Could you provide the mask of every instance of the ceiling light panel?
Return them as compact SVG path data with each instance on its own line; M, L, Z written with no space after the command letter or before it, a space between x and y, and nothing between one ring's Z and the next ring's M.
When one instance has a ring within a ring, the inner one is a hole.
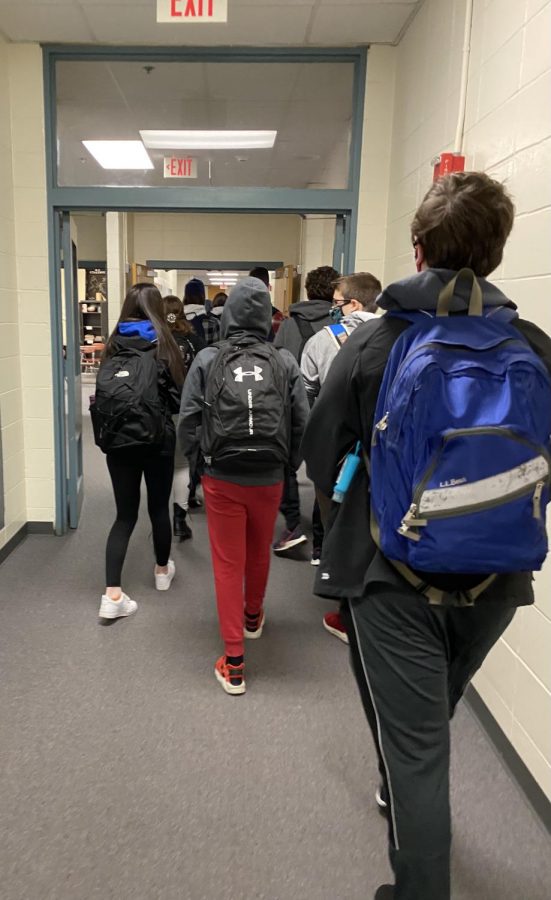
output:
M104 169L113 170L153 170L154 165L141 141L102 141L84 140L83 144L88 151Z
M238 130L141 130L140 135L146 147L150 149L200 150L231 149L269 149L273 147L277 136L277 131Z

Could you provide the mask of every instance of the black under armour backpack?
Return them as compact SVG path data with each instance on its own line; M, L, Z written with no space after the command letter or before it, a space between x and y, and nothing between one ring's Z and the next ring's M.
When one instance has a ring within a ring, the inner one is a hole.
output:
M289 454L290 426L289 386L287 372L279 352L268 343L259 343L253 339L239 343L228 341L221 343L218 354L211 366L205 388L205 409L203 417L201 447L205 462L228 474L256 474L287 463Z
M95 401L90 408L94 432L95 442L105 453L124 448L161 445L164 437L165 419L163 406L159 397L158 382L158 368L155 344L142 349L127 347L118 349L114 355L103 360L98 373L95 394Z

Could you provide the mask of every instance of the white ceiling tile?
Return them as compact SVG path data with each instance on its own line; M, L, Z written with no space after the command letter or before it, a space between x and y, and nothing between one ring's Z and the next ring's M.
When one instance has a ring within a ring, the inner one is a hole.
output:
M152 5L155 10L156 4L155 0L114 0L112 6L118 6L135 7L137 6L152 7ZM106 5L106 0L72 0L72 2L78 2L80 6L86 8L101 5Z
M213 24L177 25L156 23L154 6L133 8L130 16L128 8L115 3L107 5L95 5L86 7L86 16L98 41L105 43L187 45L267 45L304 45L307 24L310 17L310 9L307 5L286 6L284 15L281 9L273 6L259 7L236 7L226 24Z
M332 4L319 7L315 11L312 25L309 34L309 42L313 44L330 45L384 42L395 42L412 12L413 6L409 3L348 3L345 10L334 2Z
M314 6L317 0L229 0L228 8L230 16L232 9L239 7L249 7L253 6L258 7L265 7L270 6L274 7L295 6Z
M333 45L395 40L418 0L286 0L230 0L229 23L220 25L160 25L156 23L155 0L23 0L0 0L0 28L11 40L67 42L79 41L109 43L159 45L202 45L299 46L305 43L305 36L311 19L315 16L313 32L308 37L310 43ZM85 30L85 22L92 24L93 32ZM359 34L357 30L358 15L361 19Z
M16 6L21 9L25 9L28 16L29 14L30 7L35 6L62 5L69 6L76 6L75 0L20 0L20 2L16 4L13 0L0 0L0 15L3 8L7 6Z
M399 6L408 5L412 7L419 5L422 0L319 0L319 6L325 6L337 5L342 6L348 5L367 6Z
M77 6L71 6L61 3L42 4L28 3L9 4L0 6L0 29L11 41L64 42L87 42L93 39L83 14Z

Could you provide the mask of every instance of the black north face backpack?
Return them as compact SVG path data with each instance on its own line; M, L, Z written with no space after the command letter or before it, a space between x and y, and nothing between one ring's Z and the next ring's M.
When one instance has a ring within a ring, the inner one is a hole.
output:
M113 356L103 360L98 373L95 394L95 401L90 408L96 444L106 453L114 450L133 447L161 445L164 437L165 416L158 389L158 370L155 344L142 349L128 347L119 349Z
M206 463L228 473L255 474L287 463L289 454L290 424L289 390L287 372L279 353L268 343L259 343L253 340L238 343L228 341L221 344L218 354L209 372L205 389L205 411L203 417L201 448Z

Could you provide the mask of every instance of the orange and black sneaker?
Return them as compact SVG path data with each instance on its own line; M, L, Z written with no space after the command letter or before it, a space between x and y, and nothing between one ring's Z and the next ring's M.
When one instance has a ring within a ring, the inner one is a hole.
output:
M255 614L250 614L245 609L245 614L244 637L248 639L257 639L261 637L265 621L265 615L263 610L262 610Z
M217 660L214 671L216 678L226 692L231 695L239 695L245 693L246 688L244 676L244 663L236 666L228 664L225 654Z

